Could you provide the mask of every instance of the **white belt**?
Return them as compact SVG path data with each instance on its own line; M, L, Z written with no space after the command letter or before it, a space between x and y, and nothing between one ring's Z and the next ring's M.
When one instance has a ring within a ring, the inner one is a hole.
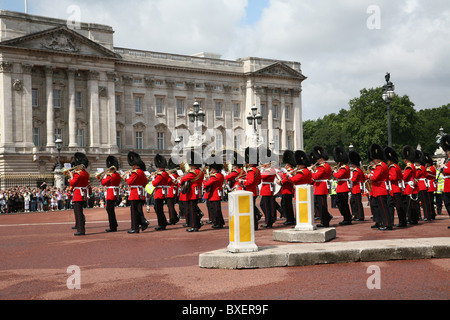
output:
M75 187L74 190L80 190L80 193L83 198L84 198L85 194L84 193L84 190L88 196L88 187Z
M130 186L130 188L136 188L138 192L138 194L140 197L142 193L143 194L144 189L145 190L143 186Z
M113 189L114 193L115 196L117 197L120 193L120 187L116 186L109 186L111 187L107 187L107 189Z
M429 180L425 178L422 178L417 180L422 181L425 183L425 184L428 189L430 187L429 182Z

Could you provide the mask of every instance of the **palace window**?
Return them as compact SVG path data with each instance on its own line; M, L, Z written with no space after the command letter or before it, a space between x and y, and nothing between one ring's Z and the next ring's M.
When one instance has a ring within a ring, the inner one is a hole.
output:
M61 90L53 90L53 104L54 108L61 108Z
M32 106L34 107L38 107L39 105L38 97L39 99L38 90L39 89L32 89Z
M136 132L136 149L141 150L143 149L143 132Z
M160 150L164 150L165 146L164 145L164 133L158 132L157 135L157 149Z

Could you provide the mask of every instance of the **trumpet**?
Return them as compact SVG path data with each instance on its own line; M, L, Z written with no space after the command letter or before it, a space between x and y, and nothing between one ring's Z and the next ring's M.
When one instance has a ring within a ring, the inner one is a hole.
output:
M125 173L121 175L121 178L125 180L127 176L131 174L133 171L133 169L131 169L125 172Z
M83 164L76 166L69 169L64 169L62 173L64 175L69 175L70 172L79 171L85 168Z
M111 166L111 167L101 172L97 172L95 173L95 177L98 179L102 179L105 175L110 174L116 171L118 169L114 166Z

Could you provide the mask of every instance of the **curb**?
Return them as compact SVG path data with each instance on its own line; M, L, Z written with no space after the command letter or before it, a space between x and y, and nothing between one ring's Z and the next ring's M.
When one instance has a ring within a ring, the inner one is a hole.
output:
M444 238L425 238L365 241L326 243L314 243L260 247L257 252L245 253L231 253L224 249L204 253L199 255L199 267L211 269L249 269L302 266L325 264L401 260L434 259L450 258L450 237Z

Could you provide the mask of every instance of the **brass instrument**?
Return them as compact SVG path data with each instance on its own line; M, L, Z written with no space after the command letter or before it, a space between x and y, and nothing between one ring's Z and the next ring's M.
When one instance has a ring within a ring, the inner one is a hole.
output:
M126 177L132 173L133 171L133 169L131 169L127 171L123 174L121 176L122 179L126 180Z
M107 169L102 172L97 172L95 173L95 177L98 179L103 179L104 176L108 174L110 174L116 171L118 169L114 166L111 166L111 167Z
M63 175L67 175L66 176L70 174L70 172L79 171L84 169L85 168L83 164L80 164L80 165L73 167L69 169L64 169L62 172Z
M363 165L363 170L364 174L369 176L370 177L366 177L364 184L365 187L368 192L371 193L372 191L373 186L373 182L370 178L371 171L373 168L373 164L370 164L366 166Z

